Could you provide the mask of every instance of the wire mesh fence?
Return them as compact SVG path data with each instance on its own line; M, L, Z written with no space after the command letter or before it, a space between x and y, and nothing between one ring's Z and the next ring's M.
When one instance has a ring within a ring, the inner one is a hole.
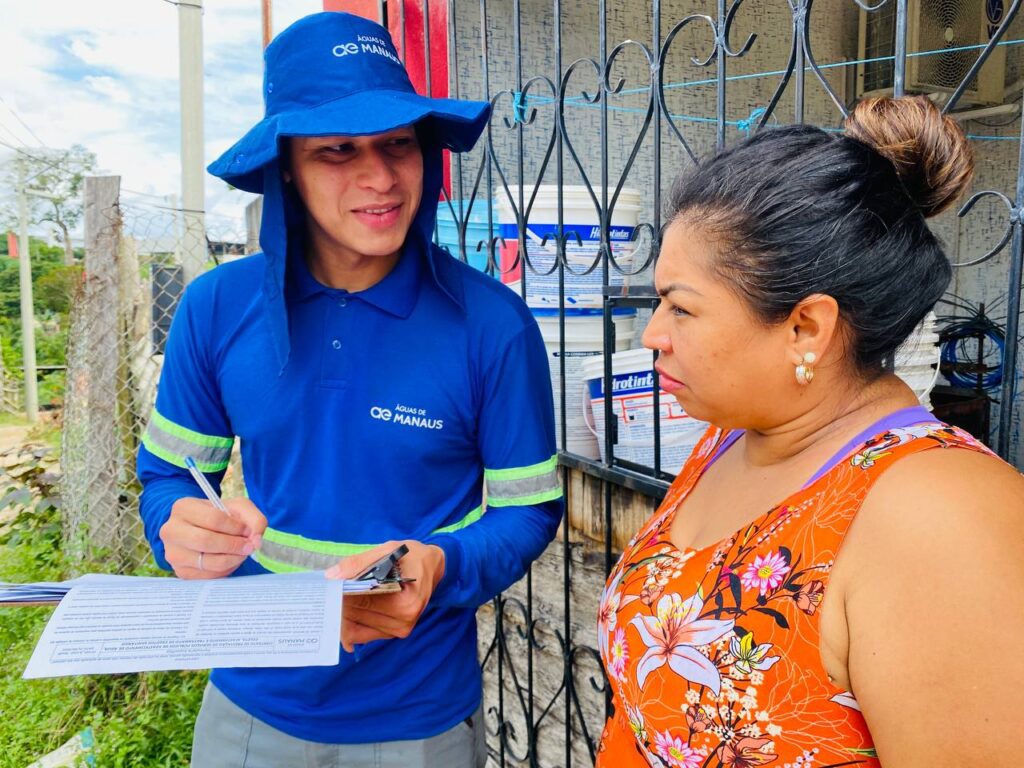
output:
M0 360L0 413L14 415L20 415L23 411L23 392L22 377L7 369L1 357Z
M120 195L116 176L87 180L85 278L71 310L61 459L63 474L61 493L65 510L65 539L70 553L81 562L102 559L111 571L128 571L148 558L148 548L138 514L141 489L134 470L135 456L153 406L171 320L186 285L189 266L199 271L244 253L244 221L214 217L208 230L201 217L187 216L170 201L139 195ZM206 241L204 264L185 265L184 244L196 238Z

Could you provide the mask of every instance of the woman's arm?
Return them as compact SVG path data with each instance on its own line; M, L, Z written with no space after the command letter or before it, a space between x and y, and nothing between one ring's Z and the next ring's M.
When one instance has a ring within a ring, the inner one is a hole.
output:
M899 461L876 483L849 533L850 560L846 565L842 591L849 636L848 672L851 685L872 733L882 765L888 768L951 768L1020 766L1024 713L1024 478L1013 469L989 456L967 451L934 449Z

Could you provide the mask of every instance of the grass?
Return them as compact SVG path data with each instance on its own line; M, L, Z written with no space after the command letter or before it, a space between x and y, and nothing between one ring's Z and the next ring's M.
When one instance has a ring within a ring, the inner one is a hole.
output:
M25 439L31 441L42 442L55 449L59 449L61 440L61 423L42 418L33 425L23 415L0 412L0 427L22 427L27 428Z
M75 677L27 681L20 678L52 609L32 607L0 608L0 712L0 768L22 768L55 749L86 727L91 727L95 738L94 765L100 768L151 768L187 766L190 756L193 725L207 677L201 672L173 672ZM0 581L19 582L57 580L65 577L69 566L60 548L61 524L59 508L41 499L18 518L0 540ZM88 570L102 570L101 564Z
M26 440L41 442L49 446L59 453L61 442L61 428L60 424L41 420L31 427L26 436Z
M12 414L4 411L0 411L0 427L13 426L28 426L29 423L23 415L17 414Z
M20 676L50 612L47 608L0 608L0 656L5 661L0 669L0 701L4 702L4 716L0 721L0 742L6 746L0 754L0 766L21 767L63 743L75 732L73 724L66 722L67 703L75 699L75 680L21 681ZM60 577L59 569L45 557L46 547L29 544L22 546L0 545L0 581L47 580Z

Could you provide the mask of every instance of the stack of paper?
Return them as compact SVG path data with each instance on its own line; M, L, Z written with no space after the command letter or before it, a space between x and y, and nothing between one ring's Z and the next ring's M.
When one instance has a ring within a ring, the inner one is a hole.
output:
M92 574L74 579L58 582L12 583L0 582L0 605L57 605L73 587L85 584L94 584L102 581L108 588L116 589L118 585L126 586L147 577L139 577ZM359 594L369 592L384 592L399 591L400 587L396 582L380 582L374 579L342 580L344 594ZM321 577L323 572L317 572Z
M25 584L12 584L0 582L0 605L7 604L57 604L69 590L76 580L61 582L41 582Z
M342 594L397 590L398 585L371 581L329 580L320 572L248 576L208 580L184 580L162 577L134 577L91 574L64 583L0 584L0 601L10 604L49 603L57 604L26 668L25 678L85 674L238 667L328 666L339 663Z

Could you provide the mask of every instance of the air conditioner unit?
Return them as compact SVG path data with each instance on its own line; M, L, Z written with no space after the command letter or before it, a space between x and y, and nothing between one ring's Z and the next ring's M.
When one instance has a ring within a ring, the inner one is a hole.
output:
M1004 0L908 0L907 21L907 51L905 89L907 93L952 93L964 79L982 50L979 46L987 44L1002 21L1005 10ZM893 90L895 41L896 1L890 0L876 12L860 11L858 62L857 79L857 97L891 95ZM960 99L960 106L1003 104L1006 70L1006 47L997 45Z

